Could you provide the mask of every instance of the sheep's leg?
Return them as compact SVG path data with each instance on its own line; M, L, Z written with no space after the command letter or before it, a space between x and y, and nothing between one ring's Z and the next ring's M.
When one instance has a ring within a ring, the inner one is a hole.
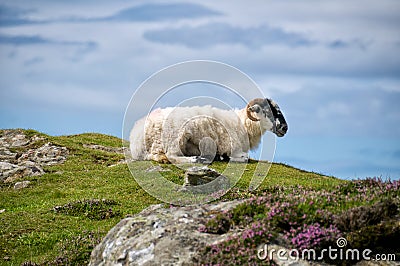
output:
M249 158L248 154L244 152L239 152L232 154L232 156L230 158L230 162L236 162L243 163L247 163Z
M211 138L207 137L201 139L197 145L191 141L189 134L182 134L182 136L177 138L169 143L167 149L167 154L168 159L171 163L178 164L190 164L195 163L210 164L213 160L216 154L216 144Z
M211 160L208 158L200 156L178 156L169 154L168 157L167 155L169 161L174 164L186 164L197 163L208 164L212 162L212 158Z
M156 161L160 163L164 163L183 164L200 163L204 164L208 164L212 162L212 158L211 161L209 158L198 156L188 156L190 157L184 156L179 156L160 154L151 154L145 159Z

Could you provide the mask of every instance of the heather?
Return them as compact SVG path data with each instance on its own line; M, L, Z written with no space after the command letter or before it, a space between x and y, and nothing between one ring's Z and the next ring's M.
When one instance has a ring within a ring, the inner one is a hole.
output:
M331 189L323 189L315 190L298 185L290 186L275 186L264 191L258 195L239 205L229 213L224 213L222 217L230 217L232 221L230 229L242 228L242 234L228 237L228 240L205 249L203 264L212 265L225 262L221 265L236 263L240 258L240 262L251 265L261 263L255 256L258 246L268 243L278 243L286 247L299 250L314 249L319 251L330 246L338 248L336 242L338 238L345 237L348 241L348 248L371 249L375 255L380 252L390 252L400 256L400 226L399 222L400 181L384 181L378 178L368 178L363 180L356 180L337 185ZM205 226L200 228L201 233L215 233L207 226L212 224L215 229L221 220L221 215L217 215L207 222ZM326 261L335 264L340 264L344 261ZM239 258L232 254L242 254ZM350 264L357 261L349 261ZM268 264L267 260L262 262Z

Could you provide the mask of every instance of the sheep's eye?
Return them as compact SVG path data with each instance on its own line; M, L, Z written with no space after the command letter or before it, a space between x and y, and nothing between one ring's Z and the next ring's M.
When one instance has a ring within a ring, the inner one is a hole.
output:
M263 115L267 118L268 118L272 121L276 120L275 119L274 116L270 111L263 109Z

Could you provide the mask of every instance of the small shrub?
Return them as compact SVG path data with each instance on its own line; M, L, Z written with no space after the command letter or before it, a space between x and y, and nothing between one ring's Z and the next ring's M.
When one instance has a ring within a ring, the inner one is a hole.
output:
M384 220L390 219L399 213L398 207L392 199L385 199L380 202L374 204L370 206L362 206L350 209L341 213L341 214L334 217L334 222L341 231L348 232L355 231L367 226L374 225L379 223Z
M398 220L389 220L379 224L367 226L360 229L360 230L349 233L346 237L348 241L351 248L356 248L362 250L367 248L372 250L373 254L387 254L391 253L396 254L398 260L400 257L400 225Z
M216 234L224 234L228 232L231 226L231 222L229 218L226 214L222 213L218 213L216 216L207 221L205 227L200 229L201 232Z
M281 232L287 231L293 226L299 225L304 223L304 221L307 217L307 213L303 212L298 203L286 202L279 203L279 202L272 205L267 215L267 219L270 220L273 225Z
M311 249L320 250L332 244L335 240L341 236L341 233L335 226L331 225L330 227L326 228L317 223L309 225L306 224L301 227L296 228L292 228L289 232L287 232L285 236L290 242L294 247L300 250Z
M90 258L91 253L94 248L100 243L101 239L100 233L96 232L89 231L85 231L75 237L65 240L61 242L60 249L60 255L53 261L48 264L57 265L88 265Z
M57 213L59 213L74 216L84 216L92 220L102 220L121 216L121 213L112 209L112 206L117 205L117 201L102 199L103 200L95 199L90 199L88 200L78 201L66 204L62 206L57 206L52 209Z
M254 199L249 202L247 202L240 204L233 209L231 213L232 219L232 220L236 225L243 224L247 224L252 222L255 218L255 216L266 213L266 206L257 201L257 200Z

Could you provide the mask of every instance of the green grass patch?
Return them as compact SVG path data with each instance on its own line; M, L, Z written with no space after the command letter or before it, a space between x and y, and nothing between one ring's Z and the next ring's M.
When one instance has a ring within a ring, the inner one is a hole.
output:
M96 199L91 199L89 200L81 200L70 203L60 206L56 206L52 209L57 213L69 215L77 217L84 216L92 220L102 220L121 216L121 212L113 210L113 207L118 204L116 201L103 199L102 200Z
M5 210L0 216L0 265L18 265L28 261L39 264L60 261L67 261L72 265L86 265L93 245L125 216L135 214L152 204L161 203L145 192L135 181L125 163L113 166L125 158L122 154L92 149L87 145L99 145L118 148L122 146L121 139L101 134L89 133L70 136L49 136L30 129L24 133L30 136L39 135L45 138L42 142L50 142L56 145L68 147L69 153L68 159L64 164L45 167L46 174L40 176L24 178L31 181L30 187L20 190L13 190L13 184L1 184L0 189L0 210ZM257 190L249 192L248 188L256 166L256 162L252 162L247 165L242 177L233 189L219 200L227 200L251 197L265 193L275 193L296 186L318 190L330 190L341 184L348 183L346 181L300 170L283 164L272 164L270 171L262 173L266 178ZM177 184L182 184L184 172L172 165L161 165L170 171L160 172L167 179ZM218 171L224 171L226 167L225 162L216 162L210 166Z

